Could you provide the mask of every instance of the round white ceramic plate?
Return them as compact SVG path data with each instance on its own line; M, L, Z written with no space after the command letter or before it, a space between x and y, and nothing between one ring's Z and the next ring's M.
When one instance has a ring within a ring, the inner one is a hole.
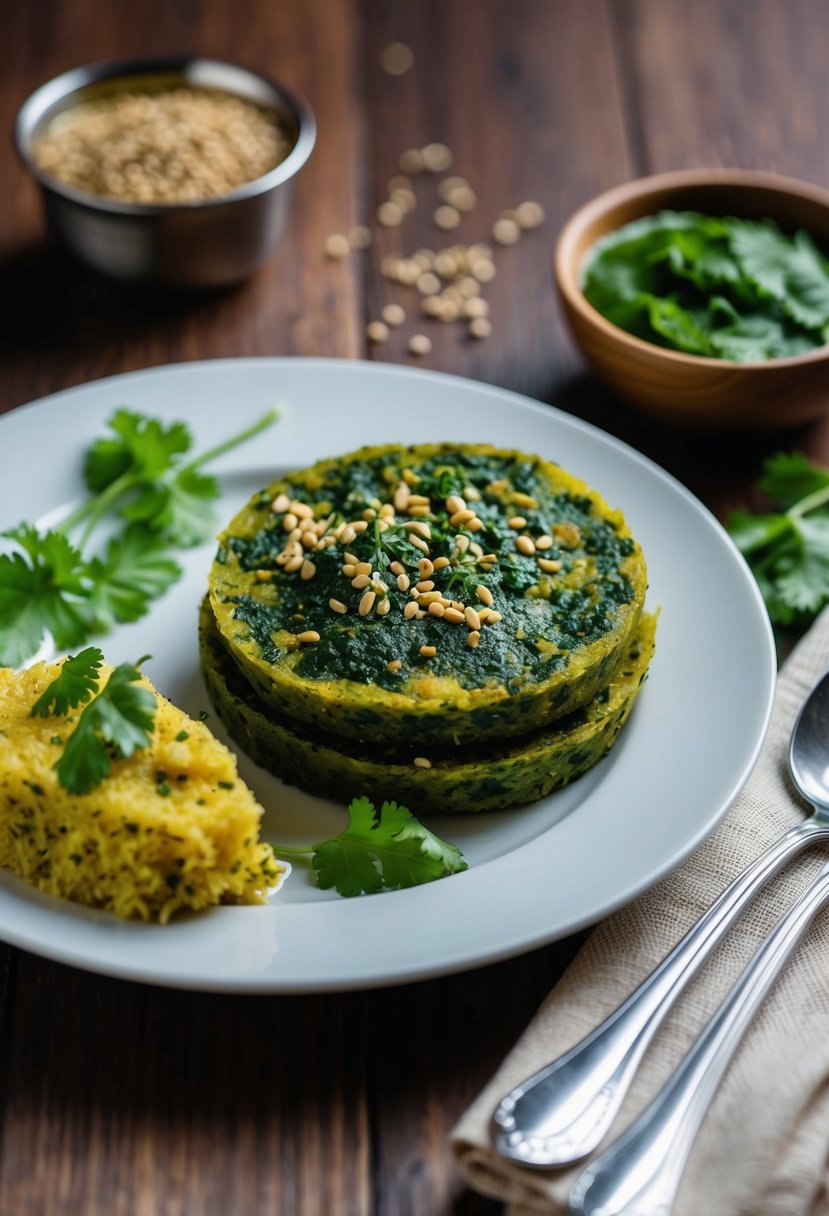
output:
M572 417L514 394L458 378L376 364L265 358L194 363L122 375L60 393L0 417L0 528L24 519L46 522L80 500L82 455L120 404L189 424L201 451L252 422L274 404L283 408L279 425L217 463L224 495L218 513L224 521L279 471L373 442L484 441L539 453L589 482L624 513L649 559L649 606L660 610L656 656L637 705L613 752L584 778L536 804L495 814L438 818L429 825L462 848L471 868L462 874L414 889L348 900L316 889L308 869L299 865L266 907L223 907L162 926L131 923L40 894L10 875L0 877L0 938L45 956L98 972L170 986L241 992L322 991L393 984L448 973L515 955L592 923L656 881L702 841L731 805L754 764L768 723L775 679L775 657L767 617L754 581L730 540L708 511L682 486L635 451ZM107 658L115 663L151 653L145 669L161 691L192 714L209 707L198 669L196 618L213 550L209 544L184 555L185 577L141 620L102 640ZM241 756L240 769L266 809L265 837L289 845L318 840L345 826L345 809L284 786Z

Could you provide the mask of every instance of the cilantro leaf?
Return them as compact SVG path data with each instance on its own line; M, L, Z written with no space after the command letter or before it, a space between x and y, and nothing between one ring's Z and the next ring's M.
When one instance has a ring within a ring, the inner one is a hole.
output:
M762 475L757 486L762 492L788 508L807 496L829 486L829 469L824 469L810 461L801 453L794 452L790 453L778 452L770 457L764 462Z
M75 656L70 656L64 661L59 674L48 686L33 705L30 716L47 717L51 715L66 716L69 710L86 703L97 689L99 678L99 669L103 661L102 652L96 647L88 647Z
M343 896L352 897L364 893L376 893L383 889L399 889L434 880L468 868L459 849L445 842L423 827L408 809L393 802L383 802L379 814L367 797L353 799L349 807L349 825L341 834L314 846L312 863L321 889L335 888Z
M144 522L171 543L187 547L202 543L211 538L215 529L215 514L205 506L210 500L218 498L220 492L217 479L211 475L201 473L192 468L184 467L171 480L144 486L132 501L121 512L127 520Z
M84 468L85 479L90 490L99 493L127 474L138 480L153 481L172 467L174 457L188 451L192 442L189 430L183 422L175 422L166 428L159 419L148 417L122 407L109 420L107 425L115 436L98 440L89 451Z
M86 640L87 624L83 601L87 592L83 580L85 567L81 554L61 533L52 531L41 534L30 524L22 524L2 534L18 545L19 551L0 555L0 664L18 666L37 651L49 631L60 650L73 647Z
M143 616L148 610L152 600L159 596L182 575L180 566L167 556L166 541L134 524L109 542L104 557L91 559L87 569L91 580L90 607L99 628L107 629L117 622L132 622Z
M74 729L67 739L61 756L54 766L59 782L68 792L81 795L90 792L110 774L112 756L127 758L137 750L146 747L152 735L157 705L156 698L150 690L135 685L141 678L139 664L123 663L115 668L103 688L84 708Z

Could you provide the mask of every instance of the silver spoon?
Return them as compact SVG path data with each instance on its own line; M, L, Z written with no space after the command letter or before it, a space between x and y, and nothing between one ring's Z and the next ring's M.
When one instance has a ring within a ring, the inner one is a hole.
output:
M502 1100L494 1116L493 1142L498 1153L527 1165L542 1168L567 1164L587 1156L601 1141L617 1113L644 1052L671 1005L730 928L752 897L796 854L815 841L829 840L829 671L815 685L795 721L789 748L789 768L796 787L813 808L813 814L787 831L729 885L680 942L629 997L579 1044L512 1090Z
M759 949L714 1017L661 1091L633 1124L577 1177L570 1194L571 1216L670 1216L684 1168L705 1113L739 1043L761 1003L817 912L829 899L829 863L784 916Z

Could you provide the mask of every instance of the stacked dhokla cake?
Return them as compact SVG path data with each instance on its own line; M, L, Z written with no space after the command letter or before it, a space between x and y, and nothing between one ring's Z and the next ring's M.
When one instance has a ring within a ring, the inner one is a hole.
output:
M587 485L540 457L478 444L369 447L288 475L256 495L222 533L200 622L202 667L217 710L234 740L259 763L302 789L343 799L359 794L406 802L414 812L493 810L539 798L584 772L606 753L631 709L653 653L655 619L643 611L646 586L645 560L623 517Z

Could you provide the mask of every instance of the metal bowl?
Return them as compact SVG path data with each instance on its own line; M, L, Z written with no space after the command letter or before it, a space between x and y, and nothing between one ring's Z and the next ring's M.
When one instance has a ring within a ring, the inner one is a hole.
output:
M20 158L40 184L48 228L55 239L90 266L123 281L183 288L212 288L230 284L249 276L272 253L286 225L295 175L306 162L314 146L316 129L312 112L302 100L261 75L228 63L204 58L180 57L109 61L71 69L38 88L23 104L15 122L15 139ZM277 112L293 145L287 157L272 170L225 195L198 202L159 204L128 203L105 198L67 186L39 168L32 155L32 145L45 126L59 113L83 101L125 90L170 87L183 84L221 90Z

